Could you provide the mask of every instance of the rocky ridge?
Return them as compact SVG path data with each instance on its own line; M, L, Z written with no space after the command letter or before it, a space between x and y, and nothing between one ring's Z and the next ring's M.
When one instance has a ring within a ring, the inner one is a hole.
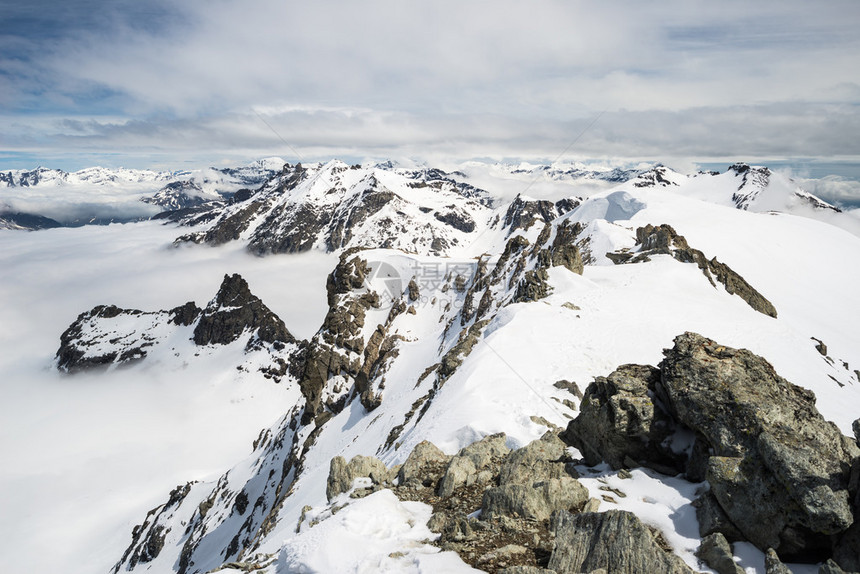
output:
M711 284L716 287L716 282L721 283L729 294L737 295L758 312L776 318L777 312L774 306L742 277L727 265L718 261L716 257L709 259L699 250L690 247L684 237L680 235L670 226L665 224L656 226L650 224L636 229L636 243L638 249L605 253L616 264L648 262L653 255L669 255L681 262L696 264Z
M577 479L579 475L565 445L553 431L517 450L508 449L505 434L490 435L464 448L455 455L449 457L429 442L420 442L402 465L390 469L373 457L357 456L348 462L341 458L332 459L326 495L335 508L383 489L391 489L400 500L423 502L433 507L433 513L428 525L439 536L433 543L443 550L457 552L466 563L482 571L512 574L527 572L567 573L604 571L629 573L650 571L671 572L681 574L693 572L681 559L672 553L658 531L645 525L632 513L614 510L597 512L601 501L589 497L588 491ZM313 528L318 522L300 522L297 531Z

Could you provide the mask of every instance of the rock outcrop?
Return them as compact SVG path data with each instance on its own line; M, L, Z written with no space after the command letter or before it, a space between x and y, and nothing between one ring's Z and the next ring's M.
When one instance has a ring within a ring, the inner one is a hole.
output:
M168 311L147 312L134 309L122 309L112 305L102 305L80 315L61 336L60 346L56 355L58 369L70 373L98 367L126 364L144 359L155 348L183 329L188 329L187 337L197 345L228 345L247 335L246 352L265 348L272 353L272 364L263 368L267 376L280 377L287 373L286 357L298 342L289 332L281 319L258 298L252 294L246 281L238 274L226 275L215 298L202 311L192 301Z
M667 442L675 430L676 426L668 414L654 404L653 397L660 378L660 371L653 367L637 365L622 365L607 377L598 377L587 388L580 404L580 415L570 422L562 437L580 450L587 464L594 465L604 460L616 469L633 466L646 465L661 471L671 467L681 473L686 464L686 457L673 452Z
M576 478L564 444L554 433L549 432L540 439L513 451L507 448L505 434L490 435L462 449L451 458L427 441L418 444L397 472L397 483L390 482L395 469L387 470L380 460L370 457L356 456L348 463L339 456L332 460L328 482L329 501L337 493L351 491L351 498L360 498L382 488L390 488L402 500L417 500L431 505L434 512L427 526L441 535L435 543L443 549L456 551L470 565L481 570L514 574L554 574L589 572L664 572L687 574L692 572L679 557L673 554L657 532L644 525L631 513L612 511L602 514L587 512L588 491Z
M202 312L192 338L197 345L226 344L232 343L245 333L252 333L260 341L276 344L295 343L295 339L289 332L281 319L274 313L257 297L252 294L246 281L239 274L225 275L216 296Z
M677 233L670 225L664 224L656 226L649 224L636 230L636 243L639 250L606 253L607 257L617 264L648 262L653 255L669 255L684 263L695 263L712 285L716 286L716 282L721 283L729 294L737 295L755 310L771 317L777 317L777 312L773 304L754 288L740 275L715 257L708 259L702 251L690 247L685 238Z
M818 561L834 555L834 550L851 544L848 530L854 522L856 483L851 474L860 449L816 411L814 394L781 378L766 360L748 351L728 348L692 332L676 337L674 348L667 350L658 369L628 365L588 386L579 414L562 436L582 451L590 462L602 457L616 467L640 464L651 466L666 465L668 453L657 443L667 425L674 425L695 438L695 444L687 451L686 464L676 458L674 468L709 481L710 491L698 505L704 535L720 531L731 540L739 535L765 551L773 547L781 558L791 561Z
M700 546L697 552L697 556L703 560L706 564L712 568L719 574L743 574L746 572L734 562L732 549L729 543L722 533L717 532L704 537Z

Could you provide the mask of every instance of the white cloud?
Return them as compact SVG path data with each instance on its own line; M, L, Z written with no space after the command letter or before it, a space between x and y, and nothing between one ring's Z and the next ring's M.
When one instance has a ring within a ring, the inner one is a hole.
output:
M591 2L540 1L525 6L512 0L494 2L411 4L393 1L302 3L271 0L201 2L183 2L171 19L162 15L152 27L112 18L110 27L67 23L74 31L33 59L27 74L15 67L22 81L0 93L11 109L40 102L42 113L8 116L18 127L0 134L0 145L9 150L79 153L111 150L136 158L247 157L283 153L283 144L253 115L255 110L271 121L283 138L304 155L367 155L552 158L574 138L584 123L604 109L607 113L573 151L588 155L638 158L857 154L860 41L852 27L860 5L842 0L814 6L804 2L620 2L609 7Z

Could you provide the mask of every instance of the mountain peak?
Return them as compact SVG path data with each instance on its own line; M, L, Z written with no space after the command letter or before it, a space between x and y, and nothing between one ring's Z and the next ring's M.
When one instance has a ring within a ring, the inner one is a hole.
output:
M257 297L251 293L248 283L239 274L225 275L223 281L215 297L204 310L194 331L193 341L198 345L227 344L234 342L246 331L256 332L256 336L262 341L270 343L292 343L296 340L289 332L281 319L276 315Z

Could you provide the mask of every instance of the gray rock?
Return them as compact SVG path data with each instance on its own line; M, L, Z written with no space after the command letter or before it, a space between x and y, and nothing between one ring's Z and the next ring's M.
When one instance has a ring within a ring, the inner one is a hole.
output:
M837 563L845 570L855 572L860 572L860 521L857 521L844 533L840 537L835 547L832 558ZM855 513L858 509L855 505Z
M772 548L769 548L765 554L765 574L792 574L788 567L783 564L776 553Z
M475 465L470 458L462 456L453 456L440 483L438 491L438 495L443 498L450 497L456 489L474 484L477 479L477 470Z
M399 484L403 486L422 486L431 487L436 485L442 477L451 458L429 441L422 441L415 447L399 470L398 474Z
M357 455L348 462L342 457L335 457L331 460L329 476L327 481L326 496L329 501L339 494L350 491L356 478L369 477L374 485L383 485L390 481L390 472L380 460L374 457Z
M696 509L696 514L699 525L699 530L700 536L705 537L716 532L722 533L729 541L734 542L743 540L743 536L731 521L714 496L711 492L707 492L699 498L694 501L693 505Z
M573 478L566 477L559 479L553 479L531 485L517 484L508 484L498 487L490 488L485 491L482 502L482 518L492 519L497 516L515 516L540 521L548 520L555 510L580 510L589 499L588 490Z
M645 572L657 572L669 574L692 574L692 570L677 556L662 549L649 529L632 512L611 510L604 513L566 514L559 517L556 529L555 546L547 567L561 574L589 572L602 568L614 574L639 574Z
M484 437L480 440L469 445L461 450L457 455L471 459L477 469L484 469L493 464L497 464L501 459L507 455L510 451L506 444L506 437L505 433L498 433Z
M696 554L700 558L709 566L715 570L718 574L744 574L744 570L734 562L732 550L726 538L720 533L714 533L704 538Z
M676 455L663 444L674 430L674 425L669 416L654 404L653 396L660 374L655 367L637 365L622 365L607 377L598 377L587 388L580 406L580 414L569 423L561 438L581 451L587 464L593 465L605 460L615 469L626 467L628 459L653 466L677 468L677 472L683 470L684 458Z
M561 461L565 454L566 445L554 433L548 432L544 437L510 453L502 464L499 480L500 485L511 484L524 484L529 485L551 479L558 479L566 476L565 469L565 462Z
M665 351L657 394L676 420L692 429L708 443L714 454L709 460L707 474L714 496L731 521L747 539L763 550L772 547L784 558L800 561L816 561L830 554L833 536L846 530L853 522L848 490L851 463L859 452L857 446L817 412L813 394L779 377L768 362L746 350L731 349L693 333L685 333L675 339L675 348Z
M493 563L518 557L529 553L529 549L523 546L515 544L509 544L491 551L479 557L477 561L478 565L482 564Z
M578 236L584 228L579 222L569 226L568 222L563 222L556 227L556 235L550 250L551 254L551 266L563 266L572 272L581 275L583 272L584 266L581 252L577 246L576 241Z

